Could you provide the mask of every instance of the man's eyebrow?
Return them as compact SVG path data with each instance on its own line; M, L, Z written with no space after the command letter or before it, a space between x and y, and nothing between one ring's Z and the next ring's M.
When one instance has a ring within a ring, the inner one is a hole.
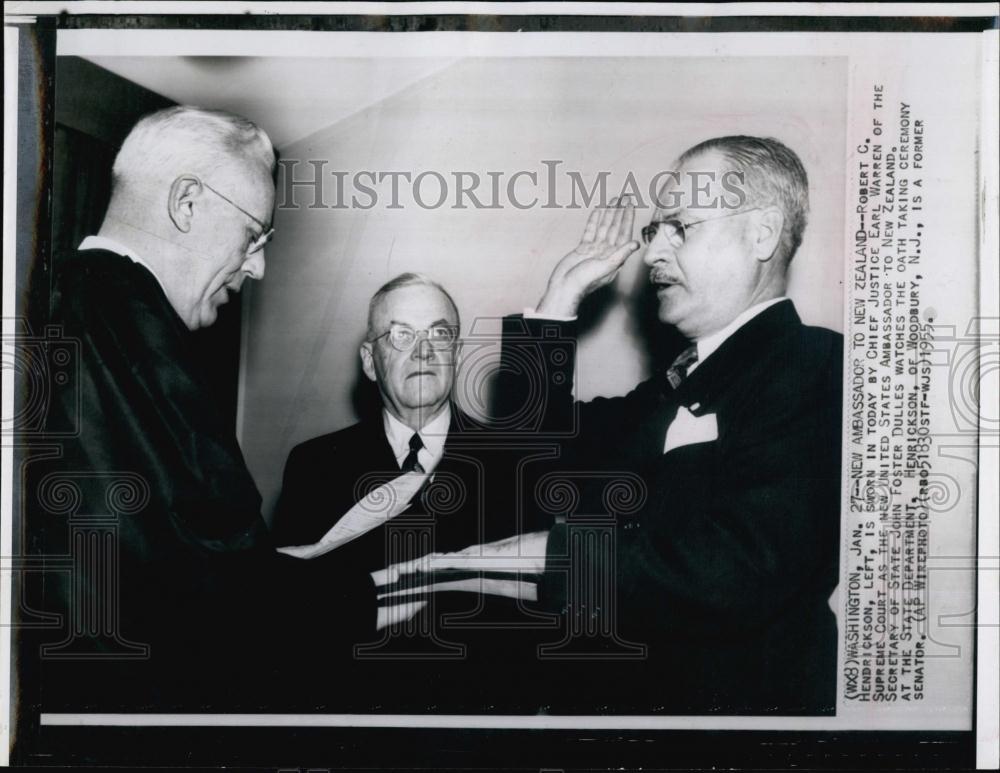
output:
M429 322L428 328L446 325L452 325L455 324L444 318L441 318L430 323ZM414 328L414 325L408 322L395 319L391 319L389 324L403 325L407 327Z

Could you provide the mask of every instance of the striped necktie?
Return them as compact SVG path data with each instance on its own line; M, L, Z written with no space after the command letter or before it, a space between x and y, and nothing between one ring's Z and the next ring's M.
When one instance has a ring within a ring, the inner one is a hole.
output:
M688 368L698 360L698 354L696 345L692 344L679 355L675 359L666 372L667 379L673 388L677 389L687 376Z
M401 469L402 472L412 472L425 473L424 469L418 460L418 452L422 449L424 444L418 433L415 432L411 437L409 443L410 452L404 460Z

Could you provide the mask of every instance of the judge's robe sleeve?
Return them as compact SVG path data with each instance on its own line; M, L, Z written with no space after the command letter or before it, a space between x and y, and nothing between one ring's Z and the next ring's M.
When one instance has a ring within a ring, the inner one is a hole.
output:
M176 614L232 641L265 629L287 638L333 637L347 641L365 640L374 630L376 607L373 583L368 576L344 575L333 555L307 562L276 553L260 513L260 499L236 439L218 411L193 359L190 334L168 303L150 273L129 261L102 272L102 261L95 257L91 265L77 271L61 286L53 320L79 342L79 435L66 460L94 471L131 470L143 476L149 489L149 503L141 511L121 519L123 587L133 579L148 597L140 602L168 619ZM159 584L156 600L148 598L154 584ZM63 411L77 411L74 405L62 405Z

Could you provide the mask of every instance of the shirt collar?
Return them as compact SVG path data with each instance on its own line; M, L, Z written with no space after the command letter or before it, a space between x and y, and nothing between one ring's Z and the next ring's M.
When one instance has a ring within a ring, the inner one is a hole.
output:
M151 266L147 263L130 248L115 240L105 237L94 235L89 235L79 245L78 250L88 250L92 249L109 251L128 258L137 264L142 266L151 273L160 285L162 290L164 287L163 282Z
M418 458L425 472L429 473L436 467L443 455L446 440L451 421L450 406L447 402L438 415L418 431L424 447L418 453ZM385 434L398 464L401 465L410 452L409 443L414 430L401 422L387 410L383 409L383 422Z
M728 325L722 329L700 339L696 343L698 358L686 371L689 375L706 359L713 353L730 337L741 327L768 308L782 301L787 300L787 296L780 296L757 304L747 309L739 315Z

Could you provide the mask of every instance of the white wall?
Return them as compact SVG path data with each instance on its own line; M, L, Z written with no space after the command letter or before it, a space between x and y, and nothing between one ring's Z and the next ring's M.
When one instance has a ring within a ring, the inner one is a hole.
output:
M602 58L474 59L461 61L390 97L281 150L283 159L324 159L327 171L420 171L504 172L503 182L520 169L546 174L542 160L561 160L560 173L576 169L589 184L600 170L611 171L609 181L621 185L630 170L644 189L654 172L671 169L675 155L704 138L734 133L776 136L800 154L811 179L812 217L792 271L791 293L805 321L841 330L842 306L846 59ZM310 209L311 193L299 191L300 207L276 213L277 236L267 253L267 277L251 289L247 303L240 433L245 455L270 512L288 451L296 442L354 423L358 380L357 347L363 336L367 301L381 283L403 271L427 272L449 288L458 304L466 331L490 338L498 329L498 318L537 301L553 263L575 245L588 213L581 209L425 209L414 205L404 183L400 209L387 209L388 182L378 188L383 197L374 209ZM580 343L578 389L580 397L622 393L649 374L650 360L644 330L657 334L647 317L646 272L638 254L613 287L587 308L588 328ZM469 348L476 391L489 384L483 361L492 361L498 351L493 344ZM489 398L464 391L458 400L474 411ZM327 178L324 199L335 204L334 179ZM652 213L650 208L638 212L636 234ZM562 178L559 197L567 205L569 184ZM437 186L428 181L424 198L434 200ZM544 200L548 192L541 180L537 192ZM311 168L300 164L298 176L307 176ZM521 199L530 199L528 186L521 186Z

